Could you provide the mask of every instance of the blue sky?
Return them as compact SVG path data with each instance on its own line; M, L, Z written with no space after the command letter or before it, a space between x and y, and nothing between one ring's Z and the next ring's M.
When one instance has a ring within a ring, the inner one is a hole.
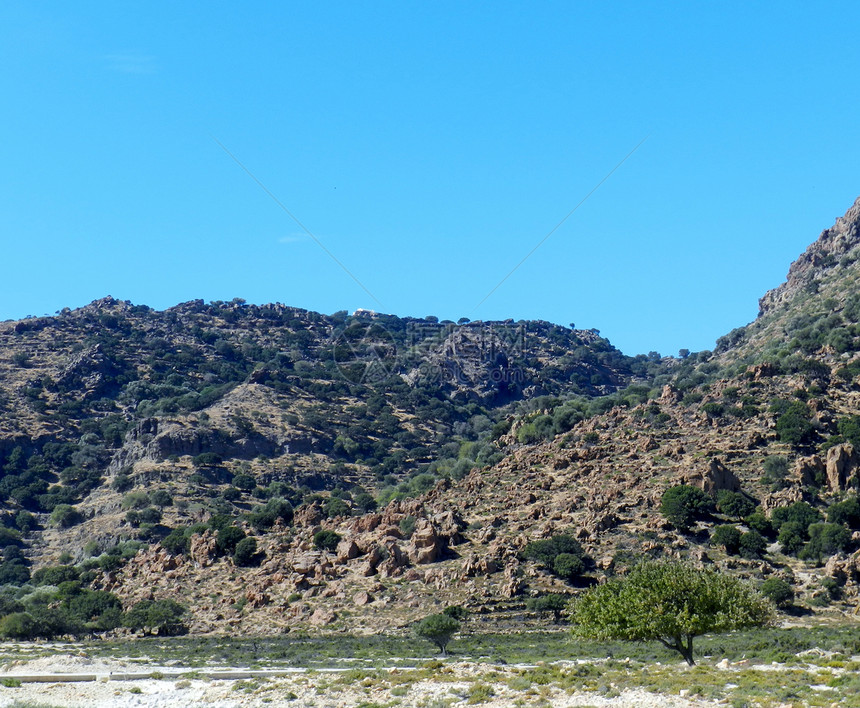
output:
M0 233L4 266L0 283L0 320L47 314L110 294L161 309L191 299L279 302L328 313L362 307L403 315L482 319L540 319L598 329L625 353L710 349L718 336L755 318L759 296L782 281L791 261L860 195L857 81L860 47L849 32L860 18L857 4L576 2L72 3L6 0L0 6L0 130ZM221 147L220 141L370 292L346 274ZM492 289L645 137L646 141L498 288Z

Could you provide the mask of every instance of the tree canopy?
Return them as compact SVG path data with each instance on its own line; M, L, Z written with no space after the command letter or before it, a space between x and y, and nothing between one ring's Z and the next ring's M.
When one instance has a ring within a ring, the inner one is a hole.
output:
M460 623L452 617L444 613L431 615L421 620L415 628L415 632L416 636L428 640L437 645L444 656L447 656L447 646L453 636L460 628Z
M601 640L616 639L637 641L656 640L681 654L689 665L693 665L693 638L706 633L718 633L745 628L763 626L772 621L773 612L771 603L745 582L712 569L699 570L686 563L657 561L640 564L625 577L615 578L586 592L571 603L570 614L574 635Z

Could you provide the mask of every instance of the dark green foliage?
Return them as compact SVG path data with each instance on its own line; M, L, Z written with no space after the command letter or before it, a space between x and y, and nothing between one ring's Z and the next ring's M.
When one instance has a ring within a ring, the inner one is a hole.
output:
M806 404L800 401L793 401L787 405L776 421L776 430L781 441L796 447L811 443L817 432L812 424L810 411Z
M340 535L333 531L323 529L314 534L313 541L316 548L323 550L334 551L341 539Z
M585 569L585 564L582 556L570 553L561 553L555 557L552 566L552 571L556 576L565 580L572 580L583 573Z
M713 502L707 494L697 487L683 484L668 488L661 497L661 512L666 519L680 531L688 531L697 519L707 516L713 509Z
M730 517L740 520L754 512L756 508L756 503L744 494L739 492L724 489L717 492L717 497L716 504L718 511Z
M495 440L508 433L512 426L513 421L510 419L501 419L493 425L490 435L491 439Z
M27 533L38 528L38 523L36 517L31 513L22 509L15 515L15 523L18 529L23 533ZM2 545L2 540L0 540L0 545Z
M364 490L363 490L353 495L353 501L360 510L366 513L372 512L376 510L378 505L373 496Z
M762 585L761 590L762 594L774 603L778 608L785 608L791 605L793 602L795 594L793 588L788 582L781 578L775 577L770 577Z
M323 509L327 517L332 518L339 516L351 516L351 507L344 499L332 496L324 502Z
M160 542L163 547L169 552L175 555L184 554L188 553L190 546L191 529L188 527L178 527L171 530Z
M121 472L115 476L111 486L114 490L121 493L130 490L133 486L133 479L127 473Z
M184 619L187 613L187 608L172 600L144 600L136 604L128 611L123 619L123 624L133 630L142 630L146 633L154 633L160 636L174 636L186 633L187 629L184 623Z
M5 585L23 585L30 581L31 577L30 571L26 563L21 560L8 560L0 564L0 586Z
M837 427L840 434L846 442L850 442L856 448L860 449L860 415L853 415L841 418L837 422Z
M234 553L237 545L246 536L243 530L233 525L229 525L219 530L216 535L216 543L219 550L228 555Z
M194 457L193 462L196 467L213 467L221 464L223 460L221 456L215 453L209 452L204 452Z
M585 569L586 556L582 547L578 540L569 534L560 534L547 539L532 542L526 545L521 554L524 559L534 561L562 579L571 580L582 573Z
M28 613L22 612L14 612L3 617L0 621L0 635L10 639L27 640L32 639L36 637L36 628L34 620Z
M455 619L445 614L437 614L426 617L415 626L414 632L418 637L428 640L435 644L444 656L447 656L447 645L460 628L460 623Z
M462 622L466 620L469 614L467 609L460 605L447 606L442 613L460 622Z
M801 559L812 560L818 560L848 549L851 543L851 533L843 524L825 523L813 523L808 528L809 541L798 554Z
M253 537L245 537L236 544L233 556L233 562L238 566L248 566L255 565L257 561L257 540Z
M248 515L248 519L253 526L260 530L269 530L280 518L284 525L289 525L292 521L294 513L293 506L285 499L277 497L273 497L264 504Z
M163 489L159 489L152 492L150 496L150 500L153 505L162 508L168 507L173 505L173 499L169 492Z
M231 486L224 489L220 496L227 501L233 502L237 501L242 498L242 492L235 487Z
M68 528L82 522L84 518L82 514L73 506L66 504L59 504L52 510L50 520L52 525L62 529Z
M815 523L821 520L821 515L819 511L806 502L798 501L791 505L774 509L771 515L771 522L775 530L780 530L783 524L790 522L798 523L802 535L806 537L806 531L810 524Z
M554 622L559 623L570 597L554 593L528 599L526 605L529 610L538 613L552 613Z
M125 509L138 510L146 508L150 505L150 498L149 494L143 491L127 493L122 500L122 508Z
M786 521L780 525L779 529L778 538L783 553L794 555L798 553L805 545L807 536L806 529L801 523L794 521Z
M721 525L715 527L711 535L711 544L717 546L723 546L726 552L731 555L736 554L739 550L741 537L741 533L739 529L732 525Z
M774 531L771 521L760 511L756 511L744 519L744 523L749 527L751 531L755 531L764 536L770 536Z
M234 487L242 491L248 492L253 490L257 486L255 478L249 474L242 473L235 475L232 482Z
M844 524L851 528L860 529L860 503L855 495L840 502L832 504L827 510L827 522L837 524Z
M750 559L755 559L763 556L767 547L767 542L760 532L752 528L750 531L742 534L739 540L738 549L741 556Z

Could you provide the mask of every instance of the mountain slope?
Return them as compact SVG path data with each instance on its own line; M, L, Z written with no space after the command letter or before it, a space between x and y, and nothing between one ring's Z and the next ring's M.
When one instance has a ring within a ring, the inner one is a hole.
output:
M855 611L860 593L860 334L856 263L859 210L856 204L792 266L786 284L764 296L758 320L722 339L716 351L663 360L624 357L596 334L539 323L443 323L363 313L326 316L278 306L188 303L162 313L107 299L72 313L0 326L5 355L0 367L4 406L1 439L6 549L1 569L8 604L39 616L31 598L50 597L62 608L62 580L73 581L73 592L107 591L126 606L170 597L194 608L187 624L195 632L265 633L303 628L363 631L401 628L450 604L472 610L472 622L507 628L541 620L524 612L528 599L546 592L569 593L625 569L645 555L685 558L745 576L757 583L776 576L790 582L804 611ZM698 514L683 523L661 508L665 492L680 485L702 489ZM738 544L717 542L719 526L735 528ZM27 584L32 569L35 582L59 587L35 592Z

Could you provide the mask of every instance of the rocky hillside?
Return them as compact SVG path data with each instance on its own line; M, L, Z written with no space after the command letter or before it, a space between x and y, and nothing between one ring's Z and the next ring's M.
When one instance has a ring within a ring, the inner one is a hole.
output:
M645 555L687 558L784 589L782 601L791 613L855 611L860 590L860 378L860 310L856 287L857 205L792 266L787 283L764 297L757 321L722 338L717 350L674 360L624 357L596 334L541 323L482 323L406 320L364 312L326 316L278 306L188 303L161 313L108 299L59 316L2 325L3 455L6 550L2 569L7 606L38 620L66 605L65 591L119 598L126 609L148 600L174 599L193 609L186 625L194 632L268 633L302 628L365 631L399 628L445 606L464 605L475 622L502 627L549 619L527 611L533 599L551 593L568 594L628 567ZM94 628L116 626L100 614L89 619Z

